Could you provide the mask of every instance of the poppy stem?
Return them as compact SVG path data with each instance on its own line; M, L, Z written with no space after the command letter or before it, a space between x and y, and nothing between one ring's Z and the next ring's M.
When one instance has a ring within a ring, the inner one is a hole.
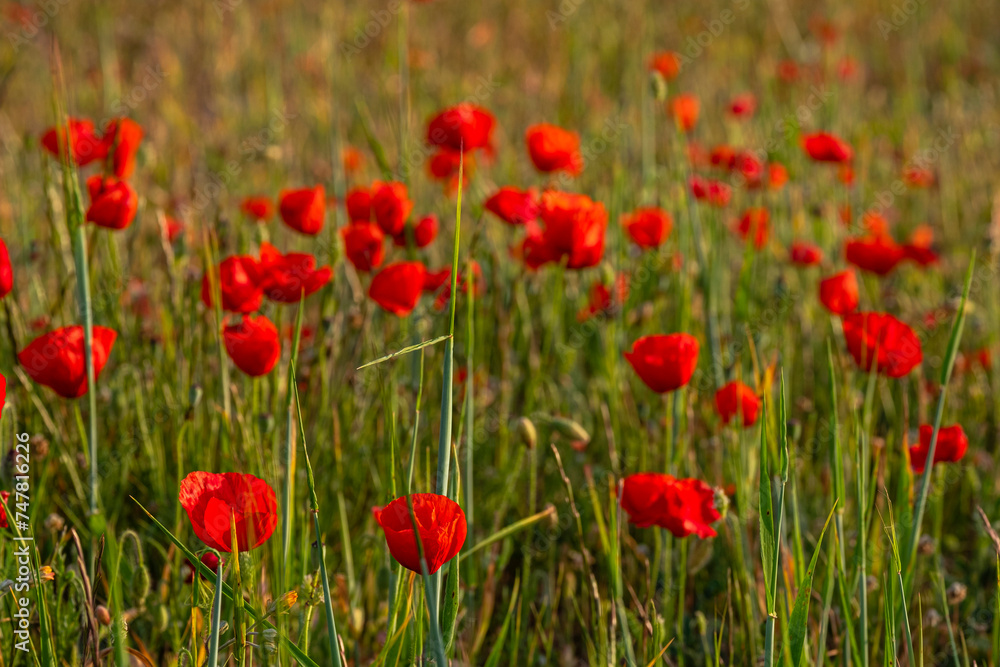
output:
M285 564L290 562L290 549L294 516L291 511L294 500L294 484L296 461L296 444L294 416L297 403L293 403L293 399L297 401L297 389L294 385L295 381L294 369L297 361L297 356L301 335L305 293L303 289L301 295L296 320L295 330L290 359L290 367L288 378L286 404L285 483L283 490L284 494L282 506L282 553Z
M296 379L293 360L290 364L289 370L290 388L302 441L310 499L314 527L321 579L323 588L327 625L329 647L333 660L334 667L341 667L343 663L340 646L340 642L333 610L331 593L325 559L325 549L320 528L318 498L315 487L315 481L307 447ZM341 517L342 523L344 518L342 513Z
M235 638L236 642L236 667L244 667L246 663L246 656L247 646L242 576L239 559L239 548L235 520L235 513L230 512L230 529L234 583L233 590Z
M929 494L937 444L949 382L953 371L964 326L966 305L972 282L977 251L973 247L960 304L953 323L940 380L941 387L935 412L933 431L925 461L927 462L921 479L919 492L914 507L914 520L903 562L905 587L902 596L904 600L913 588L914 568L920 536L921 526Z

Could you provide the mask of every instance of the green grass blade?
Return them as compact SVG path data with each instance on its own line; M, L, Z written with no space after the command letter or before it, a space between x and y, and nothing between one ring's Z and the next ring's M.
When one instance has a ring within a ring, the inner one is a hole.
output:
M825 535L839 503L835 502L827 518L816 544L808 569L805 574L796 596L789 624L789 634L791 639L792 667L798 667L801 663L808 626L808 614L812 588L812 583Z

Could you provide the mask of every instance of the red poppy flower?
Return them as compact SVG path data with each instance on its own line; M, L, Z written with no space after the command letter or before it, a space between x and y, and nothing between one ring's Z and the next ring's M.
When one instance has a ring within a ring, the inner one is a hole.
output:
M789 181L789 176L786 168L781 163L770 163L767 168L768 174L768 188L774 190L780 189L785 184Z
M793 264L804 267L815 266L822 262L823 258L823 252L818 246L804 241L794 241L789 248L790 259Z
M348 214L348 219L352 222L362 221L367 222L371 220L371 197L370 192L367 188L361 187L356 187L347 192L346 199L346 206Z
M670 475L659 473L639 473L624 478L621 494L622 509L628 513L630 522L639 527L657 526L669 530L675 537L682 538L696 533L700 538L714 537L718 533L709 525L721 519L721 515L715 507L715 493L709 485L697 479L676 479Z
M13 287L13 270L6 243L0 238L0 300L10 293Z
M727 384L717 391L715 395L715 405L717 413L726 425L736 416L741 415L743 427L749 427L756 423L760 411L761 401L752 388L738 381L734 381Z
M621 217L621 223L634 243L641 248L655 248L660 246L670 234L673 222L671 216L666 212L656 207L638 208L631 213L625 214Z
M259 309L264 294L261 285L261 273L258 261L250 256L230 256L220 263L217 277L222 300L222 310L239 313L249 313ZM209 308L213 307L212 295L208 273L203 277L201 297L204 304Z
M465 515L461 507L446 496L429 493L422 493L409 496L413 511L411 516L406 496L397 498L383 508L374 509L375 519L383 529L390 554L402 566L416 573L422 573L420 553L422 547L428 574L433 574L458 554L464 545L467 534L467 524ZM414 529L414 518L421 543L418 547Z
M700 103L698 99L695 95L687 93L683 93L678 95L671 100L669 108L670 112L678 126L685 132L689 132L693 130L698 120L700 109Z
M889 274L906 256L906 251L886 235L871 235L862 238L850 239L845 243L845 254L847 261L861 269L882 276Z
M577 322L583 322L596 315L608 316L623 305L628 298L629 285L627 276L619 275L614 282L614 291L603 283L598 281L593 284L589 293L588 304L577 313Z
M843 329L848 350L858 366L866 371L876 366L878 372L893 378L897 378L907 375L922 359L922 351L920 341L910 327L888 314L866 312L847 315L843 320Z
M424 248L434 241L439 231L439 224L437 216L432 213L420 219L413 227L413 239L417 248ZM407 236L405 228L403 232L393 238L394 244L399 247L405 247L407 244Z
M261 545L272 535L278 521L276 496L272 487L265 481L249 474L232 473L216 473L197 471L188 474L180 484L179 500L188 515L195 533L206 545L222 552L231 552L233 541L232 526L235 525L235 537L238 552L249 551Z
M359 271L368 272L382 264L385 254L383 242L384 235L380 227L374 223L362 221L356 221L340 229L340 234L343 240L346 256L353 266Z
M523 225L536 220L538 213L537 193L532 189L523 191L511 186L503 186L484 203L485 208L506 223L512 225Z
M648 65L650 71L657 72L667 81L673 80L678 74L681 68L681 59L678 53L670 51L655 52L650 59Z
M676 390L689 382L697 365L699 349L699 342L692 336L685 333L666 334L643 336L634 342L631 352L625 352L624 356L645 384L654 392L664 393Z
M451 294L451 286L450 282L451 272L450 267L446 267L437 272L428 271L424 278L424 292L436 292L440 289L434 303L434 309L441 310L449 302ZM473 277L472 282L473 294L477 296L483 292L482 270L478 262L472 260L471 265ZM460 293L468 293L468 284L464 274L460 271L456 280Z
M33 380L52 389L61 396L67 398L79 398L87 392L87 378L85 356L84 326L74 325L53 330L37 338L18 354L19 363ZM118 335L114 330L95 325L93 329L92 350L92 361L96 381L105 365Z
M495 118L487 109L468 103L462 103L441 112L429 122L426 139L429 145L444 147L453 151L469 152L478 149L490 147L492 131L495 125Z
M690 138L685 145L685 153L690 164L694 167L708 167L711 163L711 153L705 149L701 144Z
M106 125L104 132L104 140L107 145L107 151L111 151L113 172L115 176L121 179L128 179L134 171L136 156L144 134L143 130L139 124L126 117L112 120Z
M922 267L929 266L938 262L939 258L938 254L932 249L933 237L933 230L927 225L920 225L912 234L909 242L902 246L905 258L913 261Z
M755 248L759 249L763 248L768 239L770 230L769 221L769 212L764 208L750 208L744 212L738 223L737 230L740 236L745 240L752 240Z
M431 178L443 183L446 191L449 195L456 193L459 188L459 176L461 172L463 186L468 184L474 170L474 162L471 155L465 156L460 152L442 148L428 160L428 171Z
M86 220L105 228L119 230L128 227L134 219L138 208L138 199L136 194L129 184L112 177L91 176L87 181L87 187L90 195L91 203L86 212Z
M709 156L709 160L712 165L719 168L729 170L735 166L737 153L731 146L725 145L717 145L711 149Z
M360 171L364 160L362 152L354 146L346 146L341 152L342 164L344 169L347 174L353 174Z
M641 528L653 527L659 525L661 512L664 506L668 487L675 481L672 476L661 473L638 473L627 476L623 481L620 499L621 507L629 516L629 522Z
M226 326L223 332L224 345L229 356L238 368L248 375L256 377L269 373L277 362L280 355L280 344L277 328L265 315L254 317L244 315L239 323Z
M733 98L730 104L729 109L730 114L737 118L747 118L752 117L756 110L757 106L757 101L755 96L751 93L742 93Z
M903 179L906 184L915 188L927 188L933 185L936 179L934 172L930 169L915 165L910 165L905 168L903 174Z
M803 136L802 144L805 151L813 161L839 163L849 162L854 154L850 145L835 135L823 132Z
M968 448L968 440L961 425L942 426L939 430L934 457L934 464L945 462L956 462L962 459ZM910 460L913 471L917 473L924 473L933 433L933 425L925 424L919 427L920 444L910 447Z
M717 536L716 531L710 526L721 519L721 515L715 506L715 492L706 482L692 478L675 480L667 489L664 508L662 512L659 525L669 531L678 539L694 534L703 539Z
M855 180L855 172L851 164L840 164L837 171L837 179L842 183L849 186L853 184Z
M8 519L4 505L0 503L0 529L9 529L9 524ZM6 491L0 491L0 500L6 503L10 497L10 493Z
M108 144L96 134L93 122L86 119L68 118L69 138L67 142L66 127L50 128L41 136L41 142L44 148L52 155L61 158L60 145L68 146L72 161L79 166L84 166L96 160L102 160L107 156Z
M409 200L406 186L400 182L380 183L376 182L371 188L371 211L377 223L386 235L395 236L401 232L413 207L413 202Z
M172 243L184 232L185 226L182 222L170 216L165 216L165 232L168 243Z
M332 276L332 270L327 266L316 269L316 258L312 255L304 253L289 253L283 256L271 243L263 242L260 248L260 264L261 287L265 296L270 300L281 303L298 303L304 290L305 296L309 296L328 283Z
M743 183L748 189L755 189L761 186L765 173L765 166L756 155L748 151L744 151L737 154L734 161L734 168L737 172Z
M544 229L529 234L523 247L526 262L531 266L536 267L549 262L560 262L565 258L567 268L580 269L597 265L603 256L607 221L607 213L602 203L595 202L585 195L553 191L546 191L541 197L539 215Z
M731 188L727 185L719 181L705 179L697 175L693 175L690 179L689 183L693 196L699 201L706 201L711 205L717 207L722 207L727 206L731 198Z
M819 286L819 298L828 311L835 315L845 315L855 310L859 303L859 289L857 279L853 271L849 269L822 280Z
M258 222L266 222L272 218L274 213L274 204L271 199L265 196L248 196L241 203L240 209L246 216L253 219Z
M785 83L794 83L800 76L800 69L798 65L795 61L786 59L778 63L777 70L778 77Z
M582 156L580 152L580 142L578 134L551 124L538 124L528 128L526 132L526 141L530 159L538 171L545 173L563 171L574 176L582 172L584 166Z
M416 306L424 287L424 281L427 271L425 266L419 262L397 262L387 266L374 277L369 288L369 296L382 308L398 316L403 317L409 315Z
M325 221L326 200L325 189L321 184L311 188L306 188L282 191L279 198L279 210L281 218L285 225L294 230L307 235L317 235L321 230Z

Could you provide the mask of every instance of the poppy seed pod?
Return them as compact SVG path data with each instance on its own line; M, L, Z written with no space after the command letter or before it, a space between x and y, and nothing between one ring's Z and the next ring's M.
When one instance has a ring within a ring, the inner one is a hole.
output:
M532 420L526 417L520 417L515 423L515 432L521 442L529 449L534 449L537 444L537 430Z

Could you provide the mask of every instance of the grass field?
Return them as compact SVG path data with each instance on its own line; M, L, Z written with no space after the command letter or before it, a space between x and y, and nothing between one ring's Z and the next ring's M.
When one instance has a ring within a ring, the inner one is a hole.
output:
M221 0L141 3L0 2L0 372L7 381L0 430L0 667L83 665L569 665L1000 665L1000 467L1000 19L990 3L871 0L856 3L735 0L671 3L571 0L534 2Z

